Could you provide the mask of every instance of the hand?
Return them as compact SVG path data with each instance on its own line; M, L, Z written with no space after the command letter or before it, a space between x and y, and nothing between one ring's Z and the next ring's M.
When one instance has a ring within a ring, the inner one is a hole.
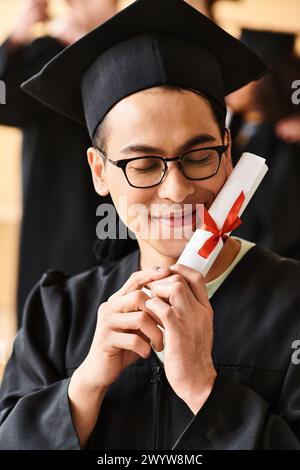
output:
M159 318L165 330L164 364L166 376L175 393L188 404L195 415L205 402L212 389L217 374L214 367L211 355L213 340L213 311L209 302L203 276L191 268L178 264L170 268L173 274L164 279L155 281L150 283L152 298L144 302L147 310Z
M18 18L14 28L10 36L10 40L12 44L16 46L24 44L29 40L30 36L30 31L32 26L39 22L44 22L48 20L49 16L47 11L48 7L48 0L25 0L23 8Z
M288 143L293 144L300 144L300 114L294 114L282 119L275 124L275 129L277 136Z
M149 268L142 271L134 273L118 292L113 295L99 307L97 325L91 347L87 357L78 369L76 373L90 390L103 390L116 380L122 370L139 358L147 358L151 351L151 343L157 351L163 350L163 333L157 325L161 321L154 316L145 312L144 302L150 298L140 289L150 282L168 276L171 272L168 267L161 271L156 268Z
M81 28L79 24L75 22L73 18L69 17L70 18L58 18L54 20L49 24L48 29L50 35L55 38L61 43L67 46L68 45L72 44L78 40L88 32L85 29Z

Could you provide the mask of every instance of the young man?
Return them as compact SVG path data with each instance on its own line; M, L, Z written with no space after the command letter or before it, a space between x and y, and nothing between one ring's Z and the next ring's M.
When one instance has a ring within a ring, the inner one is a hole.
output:
M95 145L87 151L96 191L103 196L110 193L121 218L131 230L138 225L128 209L137 203L148 209L144 222L160 230L167 225L171 237L141 237L136 229L140 249L105 269L99 268L69 279L59 272L47 273L28 299L22 330L16 340L13 354L6 371L1 393L0 448L5 449L76 449L83 448L112 449L299 449L300 424L299 415L299 368L296 364L297 354L291 357L299 329L299 295L300 268L297 262L280 258L243 240L229 239L205 280L195 270L175 264L186 243L184 238L176 239L177 229L185 225L195 229L195 204L210 206L231 172L230 137L224 129L224 94L262 75L266 68L253 53L181 0L139 0L56 58L39 74L25 85L26 90L48 105L82 123L84 118ZM192 216L186 223L178 206L185 212L187 206ZM163 350L162 328L164 332L163 365L158 356ZM151 298L142 290L146 285L151 289ZM126 195L127 209L119 202Z

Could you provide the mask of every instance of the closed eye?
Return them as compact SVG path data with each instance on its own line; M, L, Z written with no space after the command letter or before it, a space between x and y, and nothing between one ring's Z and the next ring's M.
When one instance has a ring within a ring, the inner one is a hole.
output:
M140 168L130 167L130 171L132 171L132 170L140 173L147 172L154 170L160 167L158 166L160 165L155 164L153 165L152 165L146 168Z
M195 159L185 159L185 162L189 164L201 165L205 166L204 165L211 163L211 162L213 159L213 157L209 156L205 158Z

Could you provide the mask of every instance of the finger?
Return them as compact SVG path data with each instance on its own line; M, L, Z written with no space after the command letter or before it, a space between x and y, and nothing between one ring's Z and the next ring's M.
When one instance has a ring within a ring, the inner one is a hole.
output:
M147 308L151 310L160 318L163 325L165 329L176 328L178 324L177 318L173 308L161 298L155 297L146 301Z
M147 268L141 271L133 273L130 277L120 289L109 298L109 300L115 298L120 297L132 291L139 290L150 282L154 280L161 279L167 276L171 273L170 269L167 267L153 267L151 268Z
M163 283L161 282L166 283L182 282L186 284L187 284L185 279L181 275L176 273L177 274L173 274L161 280L152 281L152 282L148 284L151 292L151 289L158 284Z
M180 264L176 264L170 267L170 268L173 273L178 273L184 278L191 290L196 299L202 304L207 306L209 303L208 294L203 275L194 269L184 265Z
M124 295L120 297L111 297L108 301L112 310L116 313L120 313L121 312L126 313L134 311L143 310L145 305L145 301L150 297L146 293L140 290L135 290Z
M147 308L146 303L149 298L150 300L150 297L148 296L146 301L145 302L143 309L152 319L156 325L158 325L163 328L163 325L160 318L151 310Z
M170 305L177 311L181 314L189 313L189 309L192 301L196 301L186 282L182 277L180 281L172 282L162 281L157 283L151 287L151 291L152 297L158 297L167 300ZM144 304L148 307L148 301Z
M124 330L140 330L151 343L157 351L161 351L163 348L163 334L151 317L150 317L148 313L141 311L137 312L133 312L112 314L109 319L109 326L115 330L119 329ZM136 334L138 332L132 331Z
M137 334L127 333L113 332L111 339L111 347L115 349L120 350L124 349L129 351L133 351L140 356L146 359L150 355L151 351L151 347L149 343L141 338Z
M114 297L116 298L111 297L109 301L110 307L116 314L120 312L125 313L133 311L138 311L142 310L148 312L151 316L156 324L161 324L161 320L152 313L147 311L145 304L146 300L150 298L146 293L140 290L137 290L124 295L121 297Z

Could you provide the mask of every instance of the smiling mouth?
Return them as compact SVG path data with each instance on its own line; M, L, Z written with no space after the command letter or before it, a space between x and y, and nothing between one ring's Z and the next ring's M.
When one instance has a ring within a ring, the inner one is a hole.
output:
M187 213L181 213L177 214L173 213L172 214L156 216L152 216L151 219L160 224L165 224L173 228L187 226L197 227L196 226L198 219L200 220L199 212L196 208L194 211Z

